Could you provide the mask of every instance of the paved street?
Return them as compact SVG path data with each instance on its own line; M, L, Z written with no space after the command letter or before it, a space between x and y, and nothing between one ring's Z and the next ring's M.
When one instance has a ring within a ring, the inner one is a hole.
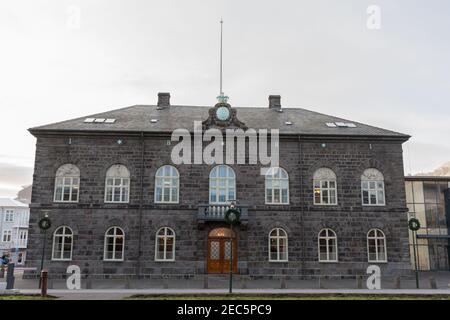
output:
M78 290L54 290L48 290L48 294L64 300L114 300L121 299L135 295L185 295L208 294L212 295L217 294L227 294L229 290L219 289L148 289L142 290L128 289L116 290L110 289L98 290L92 289L88 290L84 289ZM336 294L351 294L390 295L450 295L450 289L442 289L432 290L428 289L418 290L350 290L343 289L341 290L323 289L307 289L303 290L295 289L280 289L276 290L272 289L237 289L233 292L237 294L259 295L257 294L272 295L278 295L282 294L293 295ZM38 294L40 290L34 289L19 290L24 294Z

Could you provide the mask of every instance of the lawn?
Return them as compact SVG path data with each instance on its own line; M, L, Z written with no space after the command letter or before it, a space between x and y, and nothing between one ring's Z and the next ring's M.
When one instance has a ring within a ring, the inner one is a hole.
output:
M138 300L450 300L450 295L373 295L361 295L329 294L305 295L255 295L230 294L226 295L136 295L128 297L125 299Z
M41 295L25 295L17 294L15 295L0 295L0 300L51 300L55 298L51 296L43 297L39 296Z

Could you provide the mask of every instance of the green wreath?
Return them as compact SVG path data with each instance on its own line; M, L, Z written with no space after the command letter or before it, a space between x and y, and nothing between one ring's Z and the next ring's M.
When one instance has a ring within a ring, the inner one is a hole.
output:
M409 229L412 231L416 231L420 229L421 225L420 226L420 222L419 220L415 218L411 218L408 222Z
M227 223L231 223L230 224L239 222L240 215L240 211L237 209L235 208L231 208L227 210L225 214L225 219ZM236 216L236 219L233 221L230 220L230 215L233 214Z

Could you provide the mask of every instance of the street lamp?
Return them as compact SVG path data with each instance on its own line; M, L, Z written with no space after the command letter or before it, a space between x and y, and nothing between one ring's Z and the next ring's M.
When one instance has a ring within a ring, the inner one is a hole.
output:
M417 257L417 248L416 244L417 232L420 228L421 226L419 220L415 218L411 218L408 222L409 229L412 231L413 237L413 244L414 262L415 268L416 284L416 288L419 289L419 273Z
M43 231L43 246L41 259L41 263L40 272L42 273L44 262L46 243L46 235L47 231L51 226L51 219L50 221L48 212L51 210L45 210L44 213L44 217L39 220L38 224L39 228ZM39 288L41 288L42 279L40 276L39 281Z
M226 211L225 216L225 220L230 226L230 257L229 278L229 293L232 293L232 289L233 269L233 225L238 224L239 222L240 215L240 211L236 208L236 204L235 201L232 201L228 210Z

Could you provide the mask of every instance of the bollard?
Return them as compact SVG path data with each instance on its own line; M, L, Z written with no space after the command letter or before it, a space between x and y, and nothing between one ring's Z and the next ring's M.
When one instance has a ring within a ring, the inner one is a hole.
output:
M322 277L320 276L319 275L318 281L319 285L319 289L325 289L325 287L323 283Z
M395 278L395 289L401 289L401 280L399 276Z
M45 269L44 268L41 272L41 296L43 297L47 296L47 287L48 275L48 271Z
M130 277L127 276L125 282L125 289L131 289L131 285L130 281L131 283Z
M9 263L8 266L6 280L6 289L14 289L14 267L15 267L14 263Z
M247 289L247 278L248 277L244 276L242 278L242 289Z
M357 276L356 281L357 279L357 287L358 289L362 289L363 287L363 280L362 276Z
M435 278L434 277L430 277L429 280L431 289L437 289L437 283Z
M203 278L203 289L209 289L208 275L205 275Z
M282 277L280 283L280 289L286 289L286 282L284 277Z
M85 283L86 289L92 289L92 279L87 276L86 276L85 280L86 284Z

